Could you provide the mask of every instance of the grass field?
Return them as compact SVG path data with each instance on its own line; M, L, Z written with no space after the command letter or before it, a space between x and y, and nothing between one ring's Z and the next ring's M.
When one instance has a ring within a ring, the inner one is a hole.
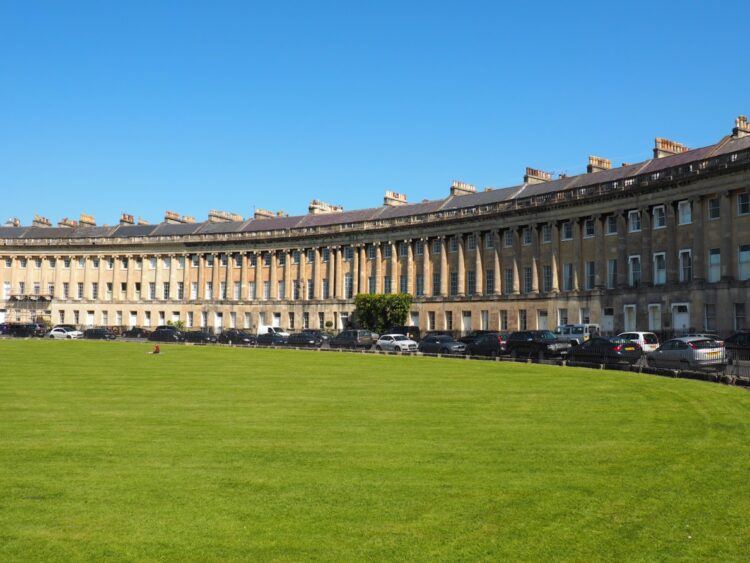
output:
M745 390L700 382L580 369L457 360L288 351L164 346L161 357L147 354L151 347L142 344L0 340L0 559L283 559L587 559L744 558L750 553L750 394Z

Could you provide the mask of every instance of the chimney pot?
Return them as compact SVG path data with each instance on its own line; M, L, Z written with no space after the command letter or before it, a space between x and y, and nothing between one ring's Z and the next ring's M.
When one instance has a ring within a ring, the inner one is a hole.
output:
M129 214L123 213L122 212L119 223L121 225L132 225L135 223L134 216Z
M328 213L336 213L343 212L344 210L343 206L330 204L316 199L312 199L310 203L308 209L309 213L314 215Z
M5 223L4 226L9 227L20 227L21 225L20 219L14 217L10 217Z
M588 159L587 173L590 173L607 170L611 169L611 160L601 157L590 155Z
M38 215L35 214L34 218L32 222L32 226L41 227L50 227L51 223L49 219L45 217Z
M543 171L539 169L535 169L530 167L526 167L525 175L523 179L524 183L531 184L536 184L551 181L552 179L552 174L549 172Z
M450 190L450 196L461 195L466 195L476 193L476 187L471 184L456 180L455 179L452 183Z
M655 146L653 150L654 158L660 158L683 153L689 150L687 146L681 143L665 138L655 138Z
M741 138L750 135L750 125L746 116L741 115L736 118L735 122L735 126L733 130L733 137L737 138Z
M384 206L399 206L407 204L407 196L393 191L387 190L384 195Z

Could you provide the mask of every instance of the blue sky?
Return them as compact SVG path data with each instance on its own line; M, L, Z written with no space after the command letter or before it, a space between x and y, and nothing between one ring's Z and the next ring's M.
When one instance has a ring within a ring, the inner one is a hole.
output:
M445 196L453 178L484 187L519 183L526 165L569 175L584 171L589 153L609 157L616 163L649 158L654 136L664 136L696 146L712 143L731 130L735 115L750 112L747 29L750 2L631 2L608 8L606 3L516 3L508 8L499 2L256 3L252 2L0 2L0 217L19 216L26 225L36 212L52 219L89 212L101 223L114 223L124 211L158 222L167 208L203 219L210 208L250 215L255 206L303 214L313 196L351 209L380 205L385 188L406 193L411 201Z

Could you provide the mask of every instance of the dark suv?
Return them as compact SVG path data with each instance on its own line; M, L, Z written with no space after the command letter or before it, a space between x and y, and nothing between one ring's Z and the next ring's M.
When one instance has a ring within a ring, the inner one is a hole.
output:
M254 335L235 329L228 329L221 333L218 338L218 342L223 344L238 345L254 345L258 343L258 338Z
M322 334L318 331L303 331L301 332L291 334L288 338L288 345L298 347L321 347L324 341Z
M183 335L178 331L174 329L170 328L166 328L162 329L159 329L150 334L148 338L149 341L160 342L180 342L184 341Z
M83 338L88 339L113 340L116 340L116 335L110 330L106 328L94 328L85 330L83 334Z
M734 363L737 361L746 361L750 360L750 332L746 331L742 331L734 334L725 339L724 344L726 351L726 358L728 363Z
M373 337L372 333L366 330L355 330L345 330L330 340L330 348L370 349L377 339Z
M36 323L21 323L19 324L12 324L8 325L8 335L16 337L44 337L47 331L43 325Z
M217 337L209 332L200 330L193 331L188 331L183 333L184 341L195 344L212 344L217 342Z
M509 336L507 332L483 332L470 340L467 346L467 354L474 355L495 357L501 355L507 354L508 350L507 345L507 341Z
M570 343L558 340L552 332L548 330L528 330L515 332L510 335L507 342L508 351L511 355L516 356L561 357L566 355L570 349Z

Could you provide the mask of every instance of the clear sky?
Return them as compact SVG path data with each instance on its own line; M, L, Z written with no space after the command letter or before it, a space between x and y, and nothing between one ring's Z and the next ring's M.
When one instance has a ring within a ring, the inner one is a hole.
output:
M731 130L736 115L750 112L749 24L750 2L620 2L616 3L503 2L203 2L36 2L0 0L0 217L18 216L27 225L36 212L54 220L91 212L100 223L115 223L123 211L158 222L167 208L203 219L211 208L251 215L255 206L303 214L313 197L352 208L380 206L385 188L406 193L411 201L445 196L453 179L496 188L519 183L525 166L572 174L584 171L589 153L611 158L614 163L649 158L655 135L697 146L713 143Z

